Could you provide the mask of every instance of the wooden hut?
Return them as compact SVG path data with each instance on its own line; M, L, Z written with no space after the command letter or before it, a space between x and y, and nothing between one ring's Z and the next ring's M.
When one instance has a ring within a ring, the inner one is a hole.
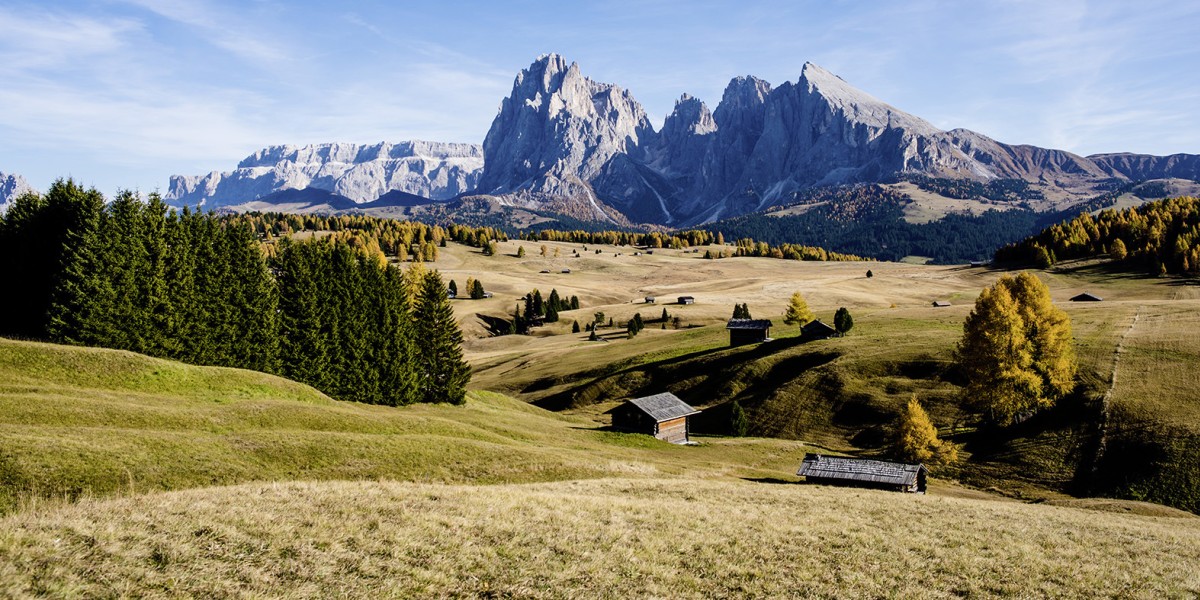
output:
M801 327L801 338L808 340L826 339L834 336L837 332L835 328L819 320L814 320Z
M940 308L945 307L950 307L951 303L947 301L939 300L932 302L932 306Z
M1102 301L1102 298L1097 296L1090 293L1085 292L1070 298L1070 301L1081 302L1079 301L1092 302L1098 302Z
M678 299L678 303L682 305L690 305L695 303L694 297L690 296L679 296Z
M805 477L807 482L831 485L840 485L875 488L906 492L925 493L927 483L928 469L922 464L911 464L844 457L835 457L809 453L805 456L797 475Z
M656 302L656 298L653 296L645 296L644 298L644 302L650 304L652 304Z
M612 427L619 431L648 434L665 441L678 444L689 443L689 417L700 412L671 393L667 392L630 400L610 411L612 418Z
M730 346L737 346L768 341L770 328L773 324L770 320L752 319L730 319L727 324L730 337Z

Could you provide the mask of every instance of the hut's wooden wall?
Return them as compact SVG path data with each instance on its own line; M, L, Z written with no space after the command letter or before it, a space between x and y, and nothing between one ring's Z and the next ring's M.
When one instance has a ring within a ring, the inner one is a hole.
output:
M681 417L679 418L670 420L659 423L655 437L673 443L684 443L688 441L688 423L687 417Z

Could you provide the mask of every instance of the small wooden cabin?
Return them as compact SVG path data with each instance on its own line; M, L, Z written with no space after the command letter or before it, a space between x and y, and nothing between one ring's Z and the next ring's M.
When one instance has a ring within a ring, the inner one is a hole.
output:
M613 429L627 432L648 434L665 441L678 444L688 443L690 430L689 417L700 412L671 393L668 392L630 400L610 411Z
M727 324L730 337L730 346L737 346L768 341L770 328L773 324L770 320L750 319L730 319Z
M695 303L694 297L690 296L679 296L678 299L678 304L685 305L690 305Z
M948 301L937 300L932 302L932 306L940 308L943 307L950 307L951 303Z
M797 474L810 483L874 488L916 493L926 493L928 470L923 464L911 464L844 457L834 457L811 453L806 455Z
M814 320L801 327L801 337L806 340L813 340L826 339L834 336L837 332L835 328L819 320Z
M1078 302L1082 301L1091 302L1098 302L1102 301L1102 298L1097 296L1090 293L1085 292L1070 298L1070 301Z
M644 298L644 302L648 304L652 304L656 302L656 298L653 296L647 296Z

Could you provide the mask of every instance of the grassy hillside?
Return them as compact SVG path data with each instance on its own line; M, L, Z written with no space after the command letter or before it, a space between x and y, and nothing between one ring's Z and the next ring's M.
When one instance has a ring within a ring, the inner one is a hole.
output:
M1200 519L1132 516L1052 506L791 485L686 479L636 480L622 478L520 485L463 486L391 482L254 484L83 503L0 518L0 594L65 596L510 597L870 597L1188 597L1200 594Z
M490 338L479 328L466 346L475 370L474 385L604 423L603 411L622 398L668 390L707 410L695 423L700 430L726 432L729 401L736 400L750 412L754 434L802 440L848 451L879 452L899 406L916 392L940 429L964 445L965 468L945 474L984 488L993 487L1030 498L1056 491L1147 499L1200 511L1200 419L1188 374L1200 364L1200 348L1189 335L1200 326L1200 287L1181 279L1140 277L1109 271L1104 264L1068 264L1038 274L1049 284L1054 300L1072 316L1080 359L1080 390L1056 409L997 435L977 435L962 427L971 421L956 401L961 382L952 366L952 351L976 295L1004 272L990 269L886 263L807 263L760 258L704 260L685 250L658 250L652 255L632 256L632 249L594 246L577 258L570 258L579 245L547 243L561 258L514 258L518 244L536 250L529 242L508 242L495 258L451 247L439 267L463 280L467 274L497 283L495 299L455 305L466 328L473 328L476 312L498 315L531 287L580 295L584 309L562 313L563 321L526 336ZM695 306L665 305L671 316L681 316L686 328L662 330L653 321L635 340L623 340L623 331L613 331L608 342L588 342L584 334L570 335L571 319L589 320L599 310L621 322L635 314L657 319L664 305L641 303L646 294L670 301L685 293L697 297ZM789 294L801 290L819 317L829 322L838 306L848 307L856 326L847 338L800 344L795 330L780 321ZM775 319L774 343L730 350L723 326L735 303L747 302L755 317ZM1068 298L1087 290L1106 298L1101 304L1071 303ZM1116 388L1112 384L1117 347L1125 341ZM934 299L952 302L950 308L932 308ZM559 274L559 266L573 266L571 275ZM1140 324L1127 336L1136 314Z
M412 405L403 409L336 402L308 387L276 377L243 370L191 366L118 351L0 340L0 513L39 499L124 494L256 481L356 479L399 479L438 482L527 482L627 475L650 476L687 473L698 476L788 477L798 466L806 447L794 441L712 439L699 448L684 448L662 443L645 436L627 436L601 431L584 418L558 415L495 393L472 392L465 407Z
M371 596L680 597L812 595L818 597L1012 595L1181 597L1200 593L1200 518L1147 504L1094 500L1060 500L1061 506L1016 503L935 479L927 496L798 485L792 475L804 453L819 447L795 440L702 437L700 446L687 447L601 430L587 411L559 415L497 393L474 391L465 406L429 405L394 408L335 402L306 386L249 371L189 366L124 352L0 340L0 468L5 516L0 516L0 596ZM709 345L702 328L665 335L695 336L692 343Z

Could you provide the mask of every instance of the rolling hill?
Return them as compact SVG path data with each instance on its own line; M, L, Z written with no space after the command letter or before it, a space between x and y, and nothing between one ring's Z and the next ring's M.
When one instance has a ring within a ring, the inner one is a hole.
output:
M1200 518L1154 505L1100 500L1023 504L935 480L928 496L794 484L793 469L810 445L788 440L705 438L689 448L596 429L585 417L557 415L498 394L474 391L465 406L412 406L398 409L336 402L303 385L248 371L183 365L118 351L0 340L0 453L7 514L0 518L0 594L66 596L512 596L535 597L644 595L682 597L808 595L818 597L921 595L1179 596L1200 593Z

